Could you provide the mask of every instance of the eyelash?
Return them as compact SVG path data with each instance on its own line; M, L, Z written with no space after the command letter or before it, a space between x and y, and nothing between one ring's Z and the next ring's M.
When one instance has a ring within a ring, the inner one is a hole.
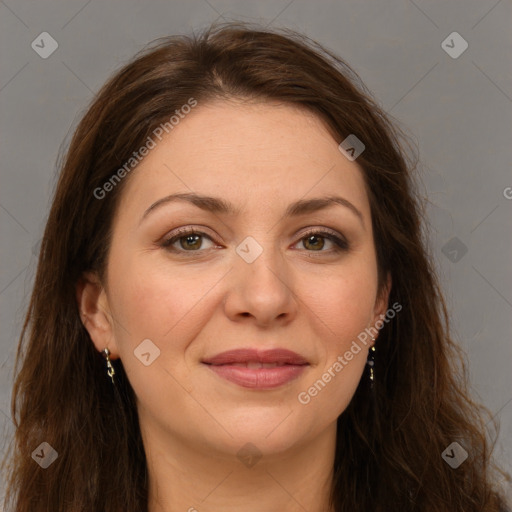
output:
M306 252L331 253L347 252L350 248L348 243L345 239L340 237L330 230L323 229L312 229L301 236L299 242L312 236L318 236L333 241L334 247L329 250L309 251L305 248ZM162 241L161 246L162 247L171 252L182 254L191 253L199 253L205 250L203 249L187 251L172 247L173 244L181 239L191 235L198 235L209 239L214 242L210 236L205 233L192 228L180 228L173 236Z

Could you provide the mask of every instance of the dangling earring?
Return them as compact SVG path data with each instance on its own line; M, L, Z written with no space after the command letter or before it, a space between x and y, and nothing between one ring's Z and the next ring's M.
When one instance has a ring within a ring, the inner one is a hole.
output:
M374 387L374 383L375 377L374 373L375 359L375 351L376 353L375 344L375 339L372 335L372 342L374 342L374 344L370 347L368 357L367 363L370 368L370 388L373 389Z
M102 352L103 357L106 359L107 363L107 372L108 376L112 379L112 383L115 384L114 379L115 370L114 369L109 358L110 352L108 348L105 348Z

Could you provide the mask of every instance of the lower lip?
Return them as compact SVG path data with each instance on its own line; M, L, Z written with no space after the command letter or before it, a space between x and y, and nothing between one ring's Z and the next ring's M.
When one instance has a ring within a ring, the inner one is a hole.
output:
M258 368L254 369L239 366L221 365L206 365L220 377L246 388L257 389L272 389L283 385L296 378L301 375L308 365L287 365L271 368Z

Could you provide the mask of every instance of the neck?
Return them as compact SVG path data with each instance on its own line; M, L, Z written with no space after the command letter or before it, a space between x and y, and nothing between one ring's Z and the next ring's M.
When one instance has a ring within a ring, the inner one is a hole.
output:
M264 510L268 512L333 512L328 505L332 482L336 435L336 423L314 438L279 453L262 453L252 445L237 457L237 449L227 453L208 446L175 437L168 432L156 434L153 428L151 437L143 435L149 474L149 489L148 512L211 512L221 510L225 512L254 512ZM247 443L241 442L240 448Z

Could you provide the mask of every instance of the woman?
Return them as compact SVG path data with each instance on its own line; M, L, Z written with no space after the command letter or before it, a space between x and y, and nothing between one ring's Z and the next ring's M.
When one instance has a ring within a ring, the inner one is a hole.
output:
M493 466L480 407L467 394L464 365L456 369L446 309L421 232L422 212L402 134L388 120L348 65L319 45L290 31L272 32L241 24L216 25L197 37L168 37L141 53L105 84L79 124L65 159L45 231L32 298L19 345L12 409L17 428L8 491L13 510L24 511L299 511L499 511L505 506L494 486Z

